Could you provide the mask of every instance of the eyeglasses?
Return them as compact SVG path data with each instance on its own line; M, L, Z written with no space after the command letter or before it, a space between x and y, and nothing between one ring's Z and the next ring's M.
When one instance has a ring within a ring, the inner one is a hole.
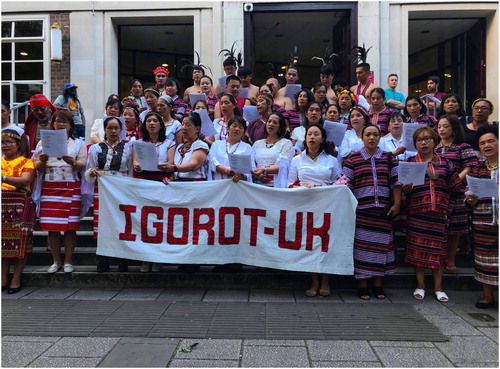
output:
M433 141L433 138L429 136L428 137L420 138L416 139L416 143L428 142Z
M485 112L490 110L490 107L482 106L474 106L473 109L475 111L481 111Z

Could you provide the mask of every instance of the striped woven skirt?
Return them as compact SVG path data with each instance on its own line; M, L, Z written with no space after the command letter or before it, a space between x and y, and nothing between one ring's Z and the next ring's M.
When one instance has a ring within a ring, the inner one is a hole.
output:
M80 185L80 181L69 182L63 181L56 181L54 182L44 181L42 185L40 204L40 230L45 231L61 231L78 230L80 223L81 197Z
M383 208L370 208L366 209L358 209L356 212L356 225L353 256L354 256L354 270L356 279L363 279L391 274L395 273L395 254L393 242L392 221L380 218Z
M447 238L446 227L447 217L445 213L427 212L415 214L408 214L407 240L406 245L406 254L405 261L415 266L436 269L448 261L447 250Z
M2 258L24 258L25 255L32 252L33 236L33 231L35 219L35 207L31 199L31 193L16 191L2 191Z
M98 232L99 212L99 200L98 185L98 181L96 181L95 184L94 188L93 201L93 235L96 240L98 237Z
M474 260L475 258L475 279L480 282L491 285L498 286L499 282L498 267L499 267L498 226L485 225L479 224L473 224Z
M455 235L460 236L468 233L469 214L469 210L465 207L464 202L464 195L460 195L457 199L452 200L451 208L451 212L449 216L448 235Z

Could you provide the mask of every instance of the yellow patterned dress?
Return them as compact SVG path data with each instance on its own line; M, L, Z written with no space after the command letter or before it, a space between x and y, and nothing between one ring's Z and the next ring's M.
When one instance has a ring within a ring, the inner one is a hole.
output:
M1 207L2 211L2 257L7 258L23 258L27 253L31 253L33 241L33 230L35 218L35 208L31 198L30 186L19 188L2 182L2 203ZM12 160L7 160L2 156L2 175L10 177L19 177L24 173L35 173L34 164L32 160L22 156Z

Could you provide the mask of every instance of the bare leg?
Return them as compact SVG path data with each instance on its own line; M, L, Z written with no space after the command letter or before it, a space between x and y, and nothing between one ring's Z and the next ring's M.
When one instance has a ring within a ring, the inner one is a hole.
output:
M310 273L311 277L311 287L306 291L306 295L312 297L316 296L318 292L319 288L319 274L317 273Z
M7 258L2 258L2 287L6 286L8 285L9 267L9 259Z
M330 293L330 284L329 275L325 273L322 273L321 276L321 280L320 295L323 291L323 294Z
M425 269L422 267L415 267L415 270L417 282L417 288L420 289L424 289L425 291L425 274L424 276Z
M438 269L433 269L432 274L433 272L434 286L434 292L443 291L442 287L443 273L444 269L444 265L442 263Z
M367 292L362 291L368 288L368 280L366 279L359 279L358 282L358 297L359 297L364 300L369 300L370 298L370 294Z
M65 259L64 264L72 264L72 259L76 242L76 233L75 229L70 231L66 231L64 234L65 255Z
M62 265L61 254L61 236L60 232L54 231L49 231L49 235L48 238L50 246L50 250L52 254L54 261L55 264Z
M450 273L455 273L457 269L456 266L456 261L455 261L460 237L455 235L449 235L447 244L448 250L448 255L449 261L446 266L446 271Z
M487 284L483 283L483 296L479 302L486 303L490 303L494 301L493 290L494 292L494 286L492 285Z
M12 288L17 288L21 286L21 276L27 260L27 256L23 257L25 258L16 259L16 261L14 265L14 272L12 280L10 284L11 289Z

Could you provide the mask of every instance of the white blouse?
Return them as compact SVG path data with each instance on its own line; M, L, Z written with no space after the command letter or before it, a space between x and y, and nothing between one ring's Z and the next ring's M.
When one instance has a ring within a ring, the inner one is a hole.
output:
M173 146L175 146L175 142L168 139L164 140L166 141L155 143L156 147L156 151L158 156L158 162L159 164L163 164L167 163L167 153L169 149ZM138 139L140 140L131 141L131 142L132 147L134 142L146 142L142 139Z
M106 156L106 160L104 166L102 174L107 175L111 175L128 176L131 169L132 155L131 144L127 143L124 147L121 160L119 169L118 171L110 170L111 163L114 158L114 154L113 150L108 150ZM88 154L87 169L86 167L85 176L87 182L91 183L95 182L96 178L89 175L91 170L98 167L97 158L98 154L102 154L102 149L100 144L95 144L90 147Z
M291 135L291 139L296 141L295 147L298 148L303 148L303 142L305 139L305 134L306 130L304 126L299 126L294 129Z
M181 129L181 124L182 123L177 120L173 119L169 122L165 124L166 128L166 132L165 134L167 138L168 139L174 142L176 142L176 133L180 131Z
M332 185L341 174L338 161L336 158L323 151L317 158L316 160L312 160L304 151L299 155L295 156L292 160L288 177L288 187L299 179L300 185L307 184L314 186Z
M74 181L79 180L76 169L68 164L61 158L49 157L46 168L44 177L44 181ZM87 158L87 153L85 143L84 141L77 139L67 138L68 155L78 161L86 163ZM37 145L37 156L40 155L40 150L43 154L43 142L39 141Z
M193 152L200 150L205 150L208 154L209 150L208 145L203 141L197 139L191 146L191 148L184 153L184 155L181 154L184 143L178 145L175 149L174 164L178 165L189 162L192 156ZM208 159L200 168L194 171L186 172L176 172L176 178L197 179L206 179L208 172Z
M215 140L226 140L228 135L228 129L227 124L224 119L225 118L218 118L213 121L213 123L214 127L217 132L214 136Z
M357 136L355 130L347 130L343 139L342 143L340 147L340 156L343 158L347 157L351 152L356 152L360 150L364 145L363 141L359 138Z
M228 168L230 167L229 163L228 154L249 155L251 156L252 165L252 169L255 169L255 153L252 147L247 143L240 141L234 145L230 145L228 141L222 140L215 140L210 149L208 157L210 169L212 172L213 179L222 179L231 178L226 175L216 172L216 167L219 165ZM251 180L251 173L250 178ZM248 174L247 177L248 180Z
M379 148L383 150L383 151L390 152L394 151L399 147L403 146L403 141L402 136L399 141L397 140L389 133L389 134L381 138L379 144ZM406 150L405 152L397 156L398 161L404 161L408 158L412 156L414 156L418 153L415 151L410 151Z
M279 160L283 158L289 161L293 159L295 152L292 144L290 140L283 138L278 141L272 145L266 144L265 139L259 140L254 143L253 148L255 152L255 159L258 167L264 168L278 164ZM274 186L274 181L272 180L268 183L265 184L268 186ZM269 178L274 178L274 175L268 174Z

